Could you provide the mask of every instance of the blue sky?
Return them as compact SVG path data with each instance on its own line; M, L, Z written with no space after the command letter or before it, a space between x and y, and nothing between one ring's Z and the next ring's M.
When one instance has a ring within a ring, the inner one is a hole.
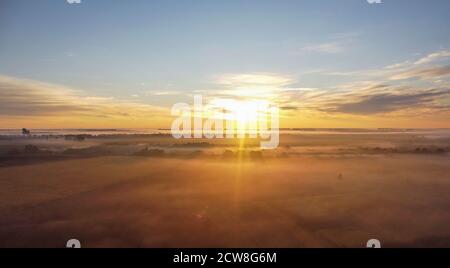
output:
M289 77L291 88L315 88L331 90L339 84L354 83L371 79L352 75L336 75L356 71L380 69L407 61L414 62L433 53L446 52L450 47L449 23L450 1L384 0L382 4L368 4L366 0L277 1L253 0L233 1L170 0L166 1L82 0L81 4L69 4L64 0L2 0L0 4L0 74L5 76L46 82L65 86L79 90L90 96L109 97L125 100L138 98L138 102L153 105L168 105L174 100L167 95L180 94L179 99L187 99L186 94L203 90L213 91L224 90L225 85L217 82L222 76L232 74L269 74L275 76ZM415 85L427 83L419 80Z

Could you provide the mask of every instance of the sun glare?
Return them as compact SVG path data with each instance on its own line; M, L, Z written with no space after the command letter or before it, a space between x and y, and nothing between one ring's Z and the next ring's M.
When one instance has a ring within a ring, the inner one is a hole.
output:
M222 119L234 121L236 125L236 130L240 132L244 131L246 133L257 130L259 125L262 121L267 119L266 116L270 105L269 101L263 100L244 100L222 99L218 98L211 101L208 108L216 111L216 116L220 116Z

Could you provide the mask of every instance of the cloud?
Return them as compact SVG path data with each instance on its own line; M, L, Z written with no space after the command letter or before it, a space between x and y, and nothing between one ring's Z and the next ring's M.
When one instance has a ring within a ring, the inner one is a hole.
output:
M295 111L299 110L299 107L295 106L281 106L280 108L281 110L290 111Z
M76 92L63 87L58 88L53 85L46 84L34 81L17 79L10 77L0 76L0 115L47 115L56 114L64 112L70 113L77 112L84 112L90 109L84 105L76 105L72 96Z
M219 76L216 80L216 83L223 88L222 89L211 92L211 95L215 95L217 97L252 98L273 98L277 96L278 92L286 88L295 81L289 77L281 75L264 73L264 74L251 74L227 74Z
M278 98L281 109L288 112L298 112L305 113L318 112L327 117L335 115L385 115L393 113L398 115L411 117L424 112L439 114L447 113L450 108L450 97L450 87L431 88L424 88L407 84L397 85L392 85L384 81L357 81L336 86L333 88L328 88L304 90L295 90L291 89L282 91Z
M78 56L76 53L71 50L68 50L64 52L64 54L66 57L73 58Z
M222 76L221 83L231 87L228 89L215 92L208 96L213 98L240 97L244 97L257 98L261 96L265 97L270 94L272 100L279 104L280 110L291 113L304 112L309 112L314 111L330 114L353 114L366 115L387 113L410 109L428 107L426 108L445 109L442 105L438 107L434 104L437 99L449 94L448 90L432 90L403 86L394 86L382 81L357 81L339 85L333 88L296 88L291 86L296 82L283 76L269 75L260 75L256 76L241 74L241 75ZM270 93L263 90L267 88Z
M403 68L411 66L411 62L409 61L403 61L405 62L397 63L390 65L386 66L384 69L392 70L399 69L403 69Z
M20 79L12 77L0 75L0 116L26 116L30 117L49 116L58 116L65 117L69 116L90 117L120 117L132 115L137 117L146 116L152 116L160 113L165 109L141 103L135 103L95 96L88 96L82 91L72 89L64 86L52 84L31 80Z
M443 51L439 51L434 53L432 53L418 60L413 64L417 65L426 64L434 62L445 59L450 57L450 51L444 50Z
M344 51L344 47L341 43L337 42L328 42L330 43L325 43L313 45L306 46L302 48L302 50L310 52L315 52L333 54L341 53Z
M423 79L423 80L428 79L434 79L443 77L450 76L450 66L438 66L436 67L429 68L423 69L415 69L402 72L396 74L390 77L391 80L401 80L414 78Z
M317 71L313 74L347 76L350 80L341 84L321 88L293 87L299 83L287 76L271 74L262 74L256 75L250 74L228 75L220 77L219 83L226 86L226 89L217 91L212 95L216 97L229 97L269 98L279 104L280 109L293 116L308 113L321 113L321 116L368 115L374 115L407 116L412 117L420 113L433 113L443 115L448 114L450 107L450 95L449 90L450 86L445 78L450 75L450 66L435 66L429 63L435 63L440 59L446 57L446 53L436 52L416 61L410 60L377 69L336 72ZM411 78L416 78L423 81L412 81Z
M235 86L277 86L275 87L285 86L294 83L292 79L288 77L274 74L227 74L220 76L217 81L220 84L237 87Z
M371 78L372 79L397 80L410 79L408 78L430 79L439 78L448 75L448 64L444 64L450 59L450 51L443 50L437 52L431 53L424 57L414 60L406 60L402 62L391 64L381 68L337 71L323 70L315 71L314 74L319 74L333 76L337 76L353 78L355 77L363 79Z
M359 35L359 33L351 32L347 33L341 33L335 34L331 36L331 41L308 45L301 48L302 51L311 52L323 53L328 54L336 54L345 52L345 49L349 47L355 40Z
M170 96L182 94L180 91L174 91L170 90L172 91L149 91L148 90L147 95L162 96Z
M340 76L339 80L346 79L343 83L314 90L310 92L284 92L283 106L290 107L296 107L302 111L319 111L330 116L334 114L365 115L392 114L404 116L414 116L420 113L433 113L443 115L447 114L450 109L450 96L449 92L450 84L447 80L450 76L450 65L441 65L450 55L449 51L439 51L415 60L408 60L376 69L343 71L335 72L322 70L314 74L329 76Z
M355 102L345 103L333 103L334 107L327 110L330 112L336 112L354 114L359 114L368 115L373 114L386 113L400 110L415 107L426 107L430 108L435 99L444 95L448 95L450 91L437 91L408 94L400 95L402 94L392 94L386 93L367 96Z

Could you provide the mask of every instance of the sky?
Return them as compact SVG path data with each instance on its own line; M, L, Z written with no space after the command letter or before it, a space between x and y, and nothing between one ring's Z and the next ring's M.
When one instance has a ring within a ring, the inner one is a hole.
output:
M74 128L109 127L162 128L169 127L172 119L169 108L177 102L193 103L193 95L201 94L206 102L217 98L254 99L269 99L281 107L281 127L347 127L370 128L400 127L415 128L450 128L450 0L384 0L379 4L371 4L366 0L235 0L219 1L197 0L134 1L116 0L84 0L71 4L66 0L1 0L0 5L0 128Z

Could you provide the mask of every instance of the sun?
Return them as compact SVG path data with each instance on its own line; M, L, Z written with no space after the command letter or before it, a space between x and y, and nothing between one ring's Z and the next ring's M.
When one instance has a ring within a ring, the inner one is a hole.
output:
M215 115L219 116L225 120L234 121L236 127L235 128L237 132L243 132L247 134L253 131L257 131L258 127L262 120L266 120L266 111L270 108L269 101L265 100L243 100L227 99L217 98L210 101L209 107L219 112Z

